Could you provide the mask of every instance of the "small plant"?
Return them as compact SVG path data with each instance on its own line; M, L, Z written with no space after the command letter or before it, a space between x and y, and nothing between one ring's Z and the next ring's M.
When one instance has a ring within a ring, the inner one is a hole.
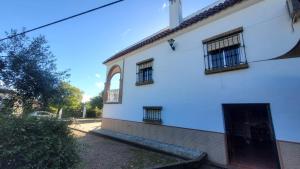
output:
M0 168L7 169L72 169L77 167L80 161L76 140L72 135L67 123L62 121L58 121L54 119L38 119L31 117L0 116Z

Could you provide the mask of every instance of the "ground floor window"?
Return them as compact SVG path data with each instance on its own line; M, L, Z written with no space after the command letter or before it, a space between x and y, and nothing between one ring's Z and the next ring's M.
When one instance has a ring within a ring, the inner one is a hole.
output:
M158 106L144 106L143 109L144 110L143 115L143 121L149 123L156 124L160 124L162 123L162 119L161 115L162 107Z

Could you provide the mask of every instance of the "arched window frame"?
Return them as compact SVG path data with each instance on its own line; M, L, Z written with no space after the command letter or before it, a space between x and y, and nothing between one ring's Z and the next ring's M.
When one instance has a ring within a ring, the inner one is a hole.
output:
M105 86L104 98L105 104L121 104L122 102L122 91L123 87L122 86L123 82L122 84L123 79L121 67L119 65L115 65L111 67L108 74L107 75ZM118 101L112 102L111 102L107 100L108 98L108 93L109 95L111 81L114 75L118 74L119 72L120 74L119 88Z

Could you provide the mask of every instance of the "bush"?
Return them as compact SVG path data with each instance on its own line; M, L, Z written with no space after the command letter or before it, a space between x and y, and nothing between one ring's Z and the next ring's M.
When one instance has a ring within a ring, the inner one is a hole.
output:
M72 117L77 118L81 118L82 117L82 113L80 109L79 110L69 109L63 109L62 118L68 118Z
M88 106L86 113L86 117L89 118L97 118L101 117L102 113L102 110L96 107L97 108L89 108Z
M1 116L0 119L1 124L0 127L0 169L39 169L39 168L46 169L67 169L76 168L79 163L79 153L77 147L76 139L72 135L67 123L53 119L41 119L22 117L14 117L12 116L6 117Z
M96 117L99 117L97 118L102 117L102 109L98 109L97 107L96 112Z

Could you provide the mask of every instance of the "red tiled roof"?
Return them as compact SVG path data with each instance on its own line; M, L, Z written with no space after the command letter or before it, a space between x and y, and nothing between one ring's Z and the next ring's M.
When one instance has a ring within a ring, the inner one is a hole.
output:
M152 43L158 40L178 31L186 28L209 17L214 15L228 8L233 6L238 3L243 1L245 0L226 0L226 1L204 11L184 21L178 26L173 29L168 29L163 31L144 40L114 55L103 62L104 64L116 59L124 55L134 51L142 47Z

